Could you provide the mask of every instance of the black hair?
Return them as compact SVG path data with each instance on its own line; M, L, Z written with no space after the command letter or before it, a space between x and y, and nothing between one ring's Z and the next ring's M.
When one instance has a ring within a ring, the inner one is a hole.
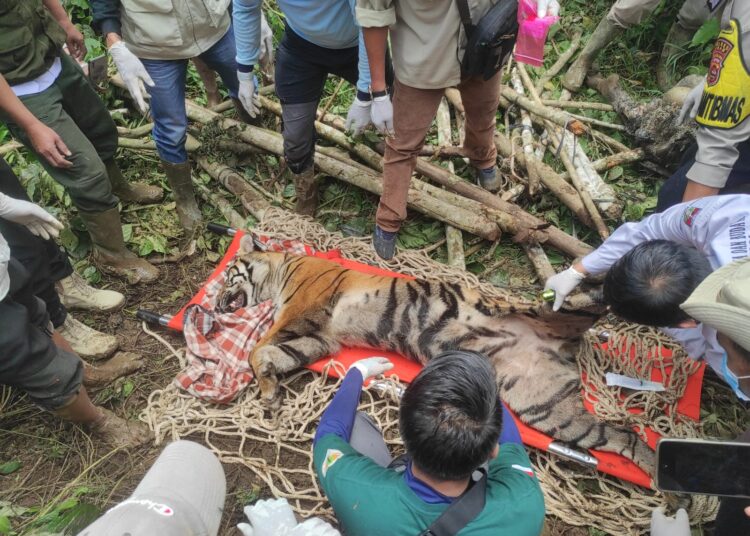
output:
M498 440L502 425L502 414L494 369L487 358L475 352L458 350L446 352L432 359L406 389L401 402L399 420L400 432L405 444L407 452L418 467L431 477L443 480L459 480L469 477L475 469L488 460Z
M679 307L712 271L711 267L705 256L693 248L666 240L650 240L642 243L633 248L612 266L605 277L603 291L605 300L615 314L629 321L656 327L675 326L691 317Z

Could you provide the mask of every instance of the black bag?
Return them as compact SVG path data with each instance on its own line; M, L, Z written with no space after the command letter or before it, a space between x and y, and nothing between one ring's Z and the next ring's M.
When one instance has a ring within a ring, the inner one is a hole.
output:
M484 508L486 501L487 471L486 467L482 466L474 472L480 473L478 478L474 479L471 487L458 498L425 530L417 536L454 536L479 515ZM388 467L399 472L404 472L409 459L405 454L394 459Z
M517 14L518 0L499 0L481 19L477 25L473 25L467 0L457 0L458 9L467 35L467 42L461 68L463 77L476 76L482 76L484 80L488 80L493 76L503 67L514 47L518 31Z

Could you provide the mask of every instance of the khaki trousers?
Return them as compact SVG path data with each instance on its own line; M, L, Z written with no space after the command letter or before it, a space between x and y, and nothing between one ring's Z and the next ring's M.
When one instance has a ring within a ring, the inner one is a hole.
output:
M383 189L376 216L376 224L386 231L397 232L406 216L407 197L411 176L416 166L416 158L423 145L444 93L444 89L421 89L408 86L395 79L393 95L393 120L395 136L387 139L384 160ZM473 166L483 169L495 166L497 153L494 143L494 134L496 126L496 116L500 92L500 73L485 82L481 77L473 77L462 80L458 87L461 94L466 116L466 134L463 148L465 156L469 158Z
M638 25L654 11L660 5L660 0L617 0L609 11L607 18L616 25L626 29ZM713 15L708 8L706 0L685 0L678 14L677 19L680 25L687 30L696 30Z

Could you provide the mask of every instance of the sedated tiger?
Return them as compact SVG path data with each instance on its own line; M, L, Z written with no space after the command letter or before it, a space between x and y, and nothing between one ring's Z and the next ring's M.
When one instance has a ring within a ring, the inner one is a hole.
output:
M253 251L252 238L244 236L236 259L228 266L227 279L218 297L218 308L225 311L271 299L276 307L273 326L254 348L249 361L259 381L262 400L274 410L281 403L277 374L295 370L339 350L341 345L390 350L422 363L448 349L474 350L488 357L494 365L502 398L525 423L559 440L583 448L594 448L624 455L653 476L655 454L632 430L616 427L601 421L585 410L580 397L580 378L575 356L581 334L597 321L594 315L541 312L532 306L518 307L505 301L485 298L474 290L454 283L375 276L346 269L331 261L313 257Z

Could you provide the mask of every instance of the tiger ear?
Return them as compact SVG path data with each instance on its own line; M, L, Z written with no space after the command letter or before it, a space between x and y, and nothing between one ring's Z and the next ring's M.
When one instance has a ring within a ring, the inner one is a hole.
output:
M239 255L244 255L253 252L255 249L253 238L250 234L244 234L241 238L239 247L238 252Z

